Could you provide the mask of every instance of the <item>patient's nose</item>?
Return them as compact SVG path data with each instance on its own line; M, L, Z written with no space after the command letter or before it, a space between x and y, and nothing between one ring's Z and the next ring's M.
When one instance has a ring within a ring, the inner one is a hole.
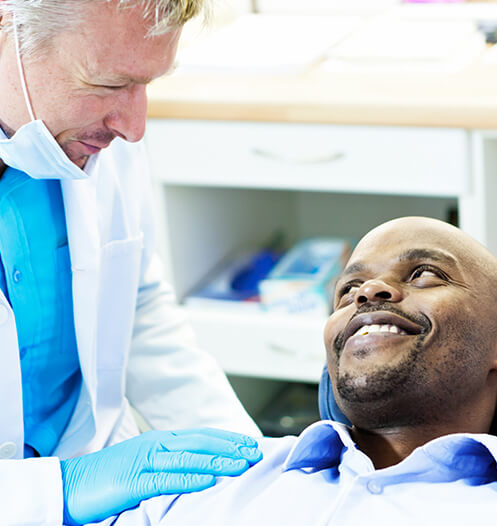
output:
M372 303L388 301L391 302L398 302L402 300L402 294L401 290L392 285L389 284L382 280L376 279L374 280L369 280L363 283L357 292L355 297L355 301L358 306L361 306L367 303Z

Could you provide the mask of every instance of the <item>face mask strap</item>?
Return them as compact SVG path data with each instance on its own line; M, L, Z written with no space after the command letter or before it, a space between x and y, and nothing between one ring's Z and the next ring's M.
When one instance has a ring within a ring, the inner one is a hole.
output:
M15 44L16 56L20 79L25 101L31 121L35 121L36 119L32 107L27 88L26 83L23 65L22 63L20 49L16 19L16 15L14 11L13 18L13 24Z

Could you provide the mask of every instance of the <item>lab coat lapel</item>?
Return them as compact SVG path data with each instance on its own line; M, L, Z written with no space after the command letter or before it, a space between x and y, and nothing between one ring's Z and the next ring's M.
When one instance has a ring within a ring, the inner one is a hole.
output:
M83 379L82 392L70 423L58 447L58 454L64 455L64 445L70 441L72 449L79 446L83 447L93 436L95 432L96 376L96 350L95 343L96 337L98 284L100 253L100 240L98 220L96 188L98 176L98 161L97 166L93 166L87 179L81 180L65 180L61 181L71 262L74 318L76 338ZM69 455L75 451L67 451ZM77 445L74 441L77 436Z
M18 350L17 333L13 313L2 291L0 290L1 311L0 336L0 346L2 358L2 367L0 371L0 400L4 401L0 414L0 446L5 451L6 447L10 448L14 458L23 458L23 424L22 385L21 371Z

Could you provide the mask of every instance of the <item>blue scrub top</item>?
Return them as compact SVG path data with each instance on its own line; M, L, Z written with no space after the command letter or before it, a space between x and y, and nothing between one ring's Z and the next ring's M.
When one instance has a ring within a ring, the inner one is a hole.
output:
M64 210L59 180L34 180L24 173L8 167L0 179L0 288L12 306L16 322L21 362L25 445L25 456L33 456L37 452L42 456L48 456L53 452L73 413L80 391L82 380L76 343L73 316L71 269Z

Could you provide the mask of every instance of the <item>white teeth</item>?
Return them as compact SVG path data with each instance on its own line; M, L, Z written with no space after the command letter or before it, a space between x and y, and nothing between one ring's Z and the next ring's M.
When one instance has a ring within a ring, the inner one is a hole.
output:
M359 328L354 335L366 335L371 333L386 332L403 335L407 334L407 332L400 328L395 325L389 324L374 324L372 325L365 325Z

